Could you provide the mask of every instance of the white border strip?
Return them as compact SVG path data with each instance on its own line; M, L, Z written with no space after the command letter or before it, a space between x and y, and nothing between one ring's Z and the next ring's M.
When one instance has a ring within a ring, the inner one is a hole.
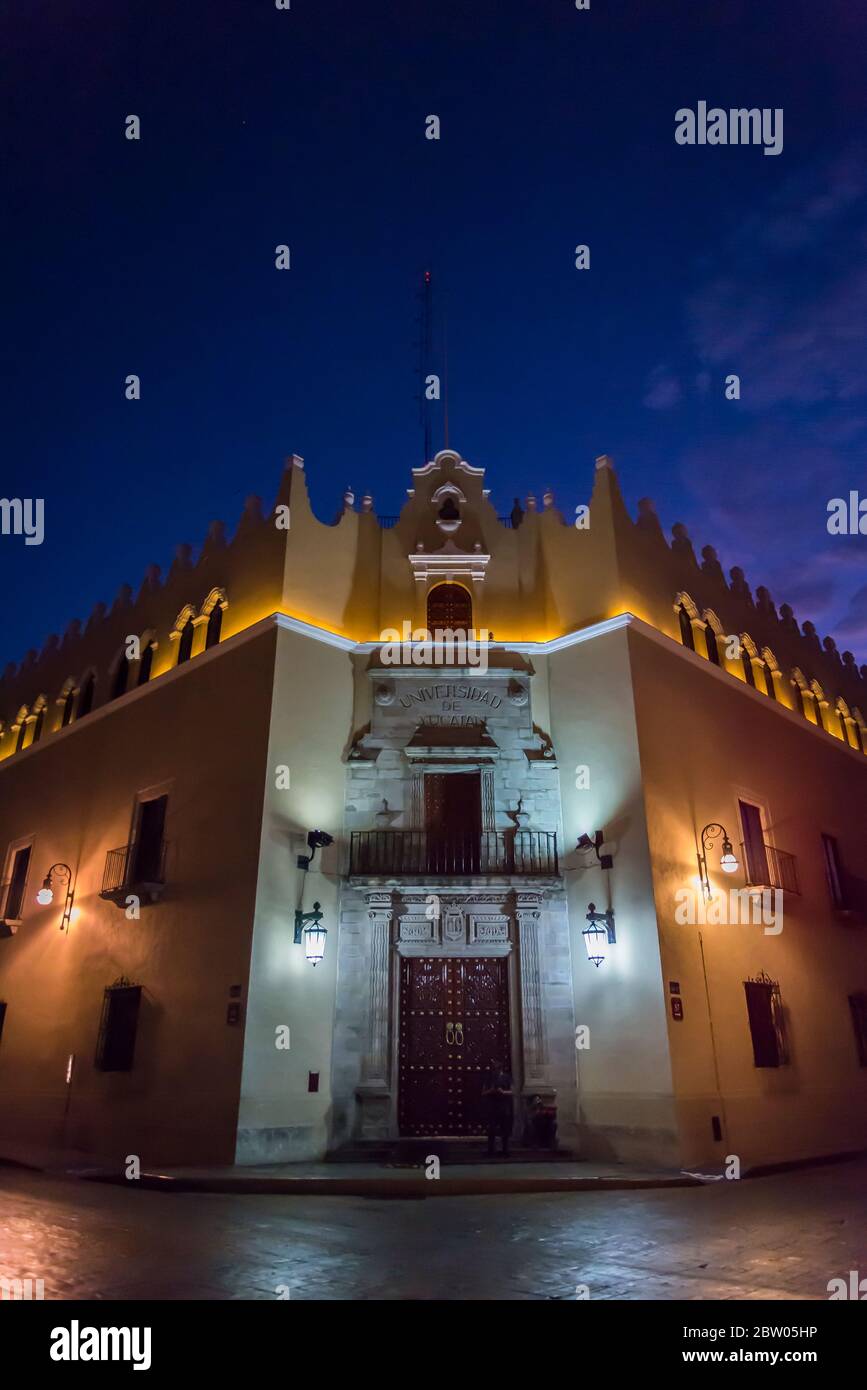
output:
M315 640L349 654L369 654L379 649L384 642L360 642L294 617L276 611L186 662L163 673L146 684L98 707L80 724L78 720L47 735L45 740L0 759L0 772L74 734L82 727L90 727L102 718L147 696L152 690L160 688L228 652L276 628ZM740 687L744 694L787 717L800 728L823 738L864 765L865 755L784 705L760 692L628 611L544 642L496 641L486 644L490 651L513 651L519 654L547 656L629 627L668 649L682 659L699 664L714 678Z

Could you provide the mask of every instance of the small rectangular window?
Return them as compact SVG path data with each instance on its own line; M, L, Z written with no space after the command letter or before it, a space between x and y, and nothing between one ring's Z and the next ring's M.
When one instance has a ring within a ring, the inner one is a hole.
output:
M860 1067L867 1067L867 994L860 992L849 996L849 1003L859 1062Z
M837 842L834 836L823 834L822 839L825 873L831 899L835 908L842 908L846 906L844 886L844 878L841 866Z
M744 982L755 1067L778 1067L788 1062L782 1005L778 983L760 975L758 979Z
M3 1001L0 1001L0 1041L2 1041L3 1030L7 1008L7 1003Z
M12 859L5 903L2 907L2 915L5 920L12 921L20 920L21 913L23 906L31 854L31 845L16 850Z
M124 983L108 987L104 993L103 1006L95 1060L95 1066L102 1071L128 1071L132 1069L141 996L141 987Z

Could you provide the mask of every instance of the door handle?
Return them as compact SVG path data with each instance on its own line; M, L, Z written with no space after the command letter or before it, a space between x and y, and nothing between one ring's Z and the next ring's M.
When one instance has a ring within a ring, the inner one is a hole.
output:
M460 1047L463 1046L464 1041L463 1028L461 1023L457 1023L455 1026L455 1039L456 1045Z
M454 1027L453 1023L450 1021L446 1023L446 1044L451 1047L455 1042Z

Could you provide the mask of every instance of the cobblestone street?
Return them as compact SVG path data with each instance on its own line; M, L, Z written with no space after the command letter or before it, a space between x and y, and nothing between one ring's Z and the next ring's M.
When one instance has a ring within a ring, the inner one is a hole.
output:
M827 1299L827 1281L856 1269L867 1275L867 1163L859 1161L760 1179L681 1189L559 1195L464 1197L432 1201L204 1194L170 1195L52 1177L13 1168L0 1168L0 1274L8 1278L42 1278L47 1299L272 1299L279 1285L289 1286L292 1300L572 1299L580 1283L597 1299Z

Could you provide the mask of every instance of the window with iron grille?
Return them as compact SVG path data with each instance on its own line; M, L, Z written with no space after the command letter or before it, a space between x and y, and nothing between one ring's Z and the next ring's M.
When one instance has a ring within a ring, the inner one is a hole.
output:
M756 1067L777 1067L788 1063L788 1053L779 983L772 980L763 972L756 977L744 982L749 1023Z
M860 1067L867 1067L867 993L859 992L849 996L849 1003L858 1056Z
M141 987L121 978L105 990L95 1060L96 1068L105 1071L128 1071L132 1069L141 996Z

